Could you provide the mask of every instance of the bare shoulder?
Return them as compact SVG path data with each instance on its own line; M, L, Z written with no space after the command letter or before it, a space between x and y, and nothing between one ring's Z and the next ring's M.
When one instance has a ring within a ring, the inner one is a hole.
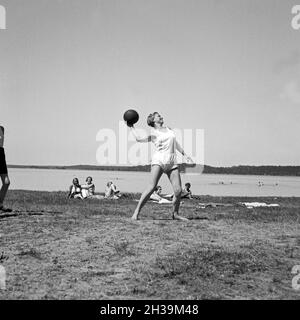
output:
M166 131L172 131L174 130L170 127L168 126L164 127L168 130Z

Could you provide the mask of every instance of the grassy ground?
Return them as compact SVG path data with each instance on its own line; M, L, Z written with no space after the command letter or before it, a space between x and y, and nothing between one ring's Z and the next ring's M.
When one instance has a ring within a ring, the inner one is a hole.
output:
M300 299L300 292L292 289L292 267L300 263L300 198L254 198L214 197L204 196L199 199L185 201L181 208L181 215L190 218L190 222L174 221L170 219L170 206L148 203L143 210L140 222L129 220L137 203L132 199L139 195L129 195L124 199L116 201L102 200L67 200L65 193L51 192L10 191L6 203L14 208L16 216L0 217L0 262L5 266L7 274L7 289L0 292L0 299ZM236 204L241 201L263 201L280 203L280 208L268 208L246 209ZM198 203L211 201L235 204L231 207L199 209Z

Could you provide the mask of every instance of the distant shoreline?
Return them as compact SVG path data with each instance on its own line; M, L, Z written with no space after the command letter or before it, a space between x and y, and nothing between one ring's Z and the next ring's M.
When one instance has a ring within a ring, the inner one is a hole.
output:
M192 169L196 172L201 172L205 174L226 174L239 175L280 176L293 176L297 177L300 176L300 166L243 166L221 167L216 167L205 165L203 172L202 170L203 166L198 165ZM53 165L8 165L8 168L23 169L38 169L61 170L78 170L101 171L120 171L143 172L149 172L151 165L129 166L107 166L85 165L71 165L67 166ZM183 173L187 171L185 170L191 166L183 164L180 165L180 169Z

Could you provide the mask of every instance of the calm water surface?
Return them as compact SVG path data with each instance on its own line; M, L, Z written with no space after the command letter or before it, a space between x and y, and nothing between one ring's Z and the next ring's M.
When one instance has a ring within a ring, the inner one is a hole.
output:
M113 181L122 192L142 192L150 179L150 173L146 172L91 171L83 170L23 169L16 169L10 168L9 173L11 181L11 189L37 190L40 191L67 191L74 177L78 177L80 183L84 183L87 176L92 176L96 187L96 192L104 192L105 186L108 181ZM262 176L203 174L188 173L180 175L183 183L190 182L192 185L192 190L194 194L204 195L227 196L300 196L300 177ZM171 193L172 189L166 176L164 174L159 183L162 187L164 193ZM263 185L259 186L260 181Z

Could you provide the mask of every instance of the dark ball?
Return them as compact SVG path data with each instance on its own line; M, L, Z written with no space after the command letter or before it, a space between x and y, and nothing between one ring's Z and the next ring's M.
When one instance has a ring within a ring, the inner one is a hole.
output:
M130 125L132 125L138 122L139 118L139 117L138 113L134 110L130 109L131 110L127 110L124 114L123 117L124 121L125 121Z

